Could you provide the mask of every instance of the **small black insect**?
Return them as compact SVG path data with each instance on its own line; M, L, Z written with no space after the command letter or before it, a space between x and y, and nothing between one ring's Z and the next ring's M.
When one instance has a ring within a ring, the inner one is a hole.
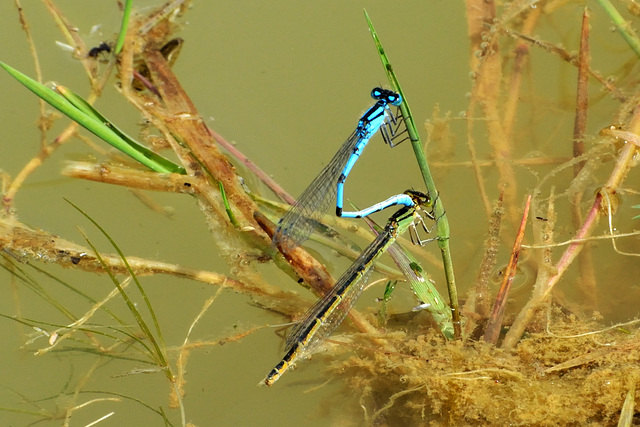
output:
M100 53L104 52L109 53L111 52L111 48L107 43L103 42L98 46L93 48L88 52L88 57L97 58Z

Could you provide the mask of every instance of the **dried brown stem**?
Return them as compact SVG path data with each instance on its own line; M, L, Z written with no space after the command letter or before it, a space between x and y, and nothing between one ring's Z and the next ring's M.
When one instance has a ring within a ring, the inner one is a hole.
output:
M502 28L501 31L509 36L523 40L535 46L543 49L548 52L555 54L563 60L573 65L577 65L577 60L576 56L572 54L562 47L556 46L518 32L511 29ZM616 99L622 102L626 102L629 97L620 90L608 79L604 77L598 72L592 69L589 69L589 74L601 84L607 91L612 96Z
M185 175L175 174L160 174L148 171L135 169L104 163L99 164L82 162L68 162L61 172L63 175L97 182L124 186L134 189L193 194L197 191L193 178Z
M473 292L473 296L469 299L469 303L473 303L473 307L469 304L465 306L465 311L475 313L481 318L485 319L489 317L491 304L489 287L489 283L492 272L497 262L496 258L500 243L500 237L499 239L502 218L504 214L503 203L503 191L501 193L490 221L488 235L485 241L484 248L484 254L475 283L475 288ZM467 330L470 334L472 325L468 325Z
M35 230L14 220L10 221L0 220L0 248L7 254L22 262L29 260L51 262L66 268L71 268L82 271L103 273L104 269L90 248L72 242L42 230ZM267 297L270 305L275 301L283 307L305 304L292 293L282 291L276 287L245 283L220 274L202 270L191 269L172 264L149 260L136 257L127 257L127 261L137 275L142 276L156 274L164 274L191 279L214 285L232 288L238 292L259 298ZM115 274L130 274L119 256L111 254L101 254L102 259ZM300 313L299 307L289 313ZM297 299L297 303L292 302Z
M520 226L514 244L509 262L505 271L503 281L496 297L492 312L487 324L484 337L485 341L495 344L499 336L505 307L513 279L515 275L518 261L521 250L521 246L524 234L531 202L531 195L529 195L525 206Z
M510 81L507 99L505 103L504 114L504 124L505 134L511 139L512 131L521 97L520 92L523 74L529 55L529 48L528 44L522 41L517 41L515 49L515 57L513 61L513 67L510 77ZM525 19L522 30L522 34L531 34L534 30L543 8L539 7L530 12Z
M29 25L24 14L24 10L19 0L14 0L18 13L21 26L25 34L31 55L33 57L35 72L37 82L42 82L42 72L39 59ZM41 134L41 149L44 149L46 144L46 139L47 121L45 120L46 114L46 102L39 98L40 121L38 126Z
M486 120L490 143L496 163L500 184L505 185L505 203L508 213L508 217L512 220L517 217L516 205L517 181L511 164L509 160L511 156L511 142L509 136L505 131L499 105L501 99L502 65L500 46L498 42L498 33L489 35L489 28L495 24L496 8L494 1L474 1L468 0L467 7L469 36L471 40L471 68L475 77L470 106L468 112L469 117L473 117L476 105L480 107ZM491 206L484 187L484 180L478 167L476 167L476 177L478 181L487 216L490 216ZM468 120L468 140L472 161L477 161L471 130L473 120Z
M573 138L573 158L584 156L584 140L586 128L589 103L588 89L590 65L589 28L589 14L586 7L583 14L579 56L578 57L578 71L576 103ZM589 245L585 245L584 250L580 253L578 261L580 269L580 279L578 283L587 306L593 309L597 306L597 299L596 282L592 254ZM577 229L582 222L580 208L583 192L576 192L572 201L572 218L574 226ZM574 163L574 177L578 176L586 161Z
M290 205L295 204L295 199L284 190L277 182L261 169L232 144L227 141L220 135L211 129L209 128L211 134L218 144L226 150L244 165L266 185L282 200Z
M584 242L577 241L569 245L556 265L552 274L542 288L536 290L530 300L517 316L503 343L503 347L507 349L513 348L517 343L529 322L534 314L542 304L584 246ZM581 227L573 238L579 240L588 237L595 226L599 218L604 192L614 192L624 181L637 153L638 147L634 144L625 144L619 152L615 166L603 188L596 196L592 206ZM640 108L637 108L629 126L629 131L636 133L640 132Z
M573 157L578 157L584 155L584 138L587 122L587 116L589 103L588 90L590 59L589 36L589 14L586 7L583 14L581 37L580 42L580 51L578 59L578 71L576 105L573 138ZM577 176L585 163L581 162L574 165L574 176Z
M159 50L170 33L170 27L160 22L157 27L140 38L135 25L131 27L122 53L120 74L123 82L123 92L165 136L187 170L212 232L220 235L217 241L226 243L220 247L222 254L232 262L235 251L246 243L269 252L271 240L265 231L266 219L260 216L257 207L241 186L234 167L219 150L210 132ZM289 262L299 276L310 286L318 292L327 289L334 283L325 268L305 251L300 248L289 256ZM160 102L155 96L132 91L126 83L133 80L133 57L136 52L141 52L153 84L160 95ZM241 234L233 230L223 204L217 183L223 184L228 202L238 223ZM238 273L244 281L263 281L242 265ZM261 218L260 223L255 220Z

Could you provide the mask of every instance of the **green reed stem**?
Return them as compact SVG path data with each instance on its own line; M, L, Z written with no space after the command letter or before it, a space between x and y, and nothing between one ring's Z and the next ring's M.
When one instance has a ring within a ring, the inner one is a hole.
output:
M401 95L403 100L400 109L404 118L410 140L429 195L434 196L434 213L437 220L437 229L438 243L443 260L451 307L455 338L461 338L461 328L458 298L449 242L450 230L443 202L439 195L429 169L425 153L406 97L402 91L401 87L370 19L365 9L365 16L375 44L392 89Z
M128 27L129 20L131 12L133 0L126 0L124 8L121 26L115 48L115 53L116 55L120 53L123 47Z
M622 16L609 0L596 0L609 16L613 22L617 30L639 58L640 56L640 40L628 21L623 18Z

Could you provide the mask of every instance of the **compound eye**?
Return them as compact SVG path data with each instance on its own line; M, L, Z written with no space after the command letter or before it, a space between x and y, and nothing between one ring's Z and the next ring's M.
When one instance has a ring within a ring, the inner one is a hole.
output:
M382 98L383 92L384 90L381 88L377 87L373 89L371 93L371 97L378 100Z
M394 93L394 94L388 96L387 98L389 103L395 106L397 106L401 105L402 101L402 97L398 94Z

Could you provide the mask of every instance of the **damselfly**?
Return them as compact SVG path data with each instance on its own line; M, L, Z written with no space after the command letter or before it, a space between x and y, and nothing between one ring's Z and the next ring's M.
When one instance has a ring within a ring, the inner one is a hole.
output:
M265 385L273 385L295 361L304 354L312 351L338 327L363 291L367 275L375 262L395 241L398 236L409 230L413 241L413 236L418 234L416 226L421 225L426 229L420 215L424 206L430 206L431 202L429 197L421 192L409 190L404 194L412 198L413 202L412 206L404 206L391 216L384 229L353 263L338 280L333 288L308 310L303 319L295 325L287 338L285 348L286 353L283 359L267 376L264 380ZM426 242L419 238L414 243L420 244Z
M343 188L345 180L370 139L380 130L385 142L392 147L405 140L400 138L407 129L400 130L402 119L400 113L392 114L389 105L398 106L403 102L400 95L392 91L380 88L374 88L370 94L377 101L360 119L356 128L327 165L312 182L280 221L273 239L274 246L280 245L285 249L295 247L303 243L313 231L314 225L326 211L331 200L337 195L336 212L338 216L359 217L366 216L361 213L342 212ZM388 200L386 205L378 204L375 211L380 210L392 205L405 204L406 199L398 200Z
M438 327L445 338L452 339L454 334L451 309L447 306L432 282L429 278L425 278L421 267L413 255L407 251L398 243L395 243L388 248L388 252L402 273L412 289L417 298L421 301L420 305L413 310L416 311L423 308L430 312ZM421 241L421 243L426 243L426 241Z

